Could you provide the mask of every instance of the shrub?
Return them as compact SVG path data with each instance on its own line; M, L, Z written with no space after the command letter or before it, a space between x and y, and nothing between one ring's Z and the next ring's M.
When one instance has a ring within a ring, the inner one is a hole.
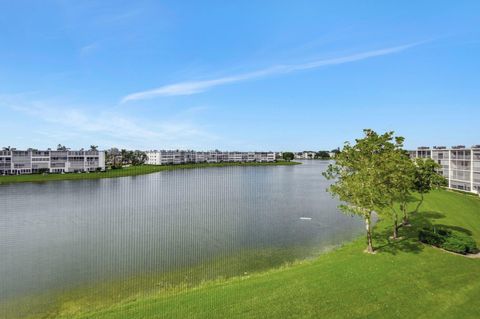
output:
M447 237L443 244L441 246L443 249L457 253L464 254L468 253L468 249L464 242L460 239L455 237Z
M445 229L439 228L434 227L433 230L438 234L443 237L449 237L451 235L451 231Z
M439 247L444 243L445 239L445 237L436 232L435 233L435 229L423 228L419 233L419 240L424 243L438 247Z
M453 231L442 228L433 227L429 228L423 228L419 233L419 240L424 243L428 244L445 249L446 250L461 254L474 253L478 252L478 249L475 240L469 236L463 233L457 231Z
M474 239L462 233L458 232L452 232L444 243L442 247L447 250L457 252L464 254L471 253L475 253L478 251L476 243Z

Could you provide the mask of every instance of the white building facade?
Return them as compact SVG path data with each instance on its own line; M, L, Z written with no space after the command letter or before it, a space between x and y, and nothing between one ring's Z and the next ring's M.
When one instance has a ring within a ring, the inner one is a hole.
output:
M55 151L51 150L19 150L13 149L11 150L0 150L0 175L9 175L28 174L44 172L55 173L86 172L101 171L105 171L105 152L101 151L91 150L86 151L84 150L75 151L67 150L59 150Z
M231 152L213 151L201 152L177 150L161 150L159 151L146 151L147 159L146 164L153 165L167 165L176 164L199 163L209 163L232 162L275 162L275 152Z
M431 158L439 164L441 165L440 172L448 181L448 188L480 194L480 145L476 145L468 148L463 145L460 145L449 148L441 146L436 146L432 148L428 147L420 147L415 151L409 151L410 157L427 158Z

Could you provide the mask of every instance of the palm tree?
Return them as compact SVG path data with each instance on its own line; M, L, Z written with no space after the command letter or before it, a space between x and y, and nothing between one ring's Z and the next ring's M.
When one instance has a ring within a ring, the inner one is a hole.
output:
M122 164L126 163L124 162L128 160L128 151L126 149L122 149L121 152L121 158Z

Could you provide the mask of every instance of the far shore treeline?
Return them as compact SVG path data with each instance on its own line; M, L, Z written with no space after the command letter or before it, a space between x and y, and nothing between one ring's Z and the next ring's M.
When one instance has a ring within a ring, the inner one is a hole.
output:
M139 166L147 164L148 157L146 151L140 150L136 150L120 149L116 147L114 147L105 150L105 159L106 169L119 169L131 166ZM334 158L336 154L340 152L340 148L337 148L330 151L325 150L315 151L308 151L294 152L290 151L274 152L276 156L276 161L287 161L305 159L329 160ZM57 151L66 151L71 150L66 145L58 144L56 148ZM97 151L100 149L97 145L91 145L87 150ZM12 151L16 149L8 145L1 148L5 151ZM39 173L48 173L43 171L38 172ZM81 151L84 151L82 147Z

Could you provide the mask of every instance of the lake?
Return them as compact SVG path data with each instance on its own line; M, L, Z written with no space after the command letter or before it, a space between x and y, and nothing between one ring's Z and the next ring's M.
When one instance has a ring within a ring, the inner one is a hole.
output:
M300 166L226 167L168 171L141 176L107 179L0 185L0 301L54 291L64 292L70 289L110 281L123 282L144 274L174 273L180 269L204 269L194 275L196 280L210 279L220 276L234 276L317 255L322 251L358 236L364 230L360 219L341 214L337 208L338 203L325 191L329 183L321 174L329 163L325 161L306 161Z

